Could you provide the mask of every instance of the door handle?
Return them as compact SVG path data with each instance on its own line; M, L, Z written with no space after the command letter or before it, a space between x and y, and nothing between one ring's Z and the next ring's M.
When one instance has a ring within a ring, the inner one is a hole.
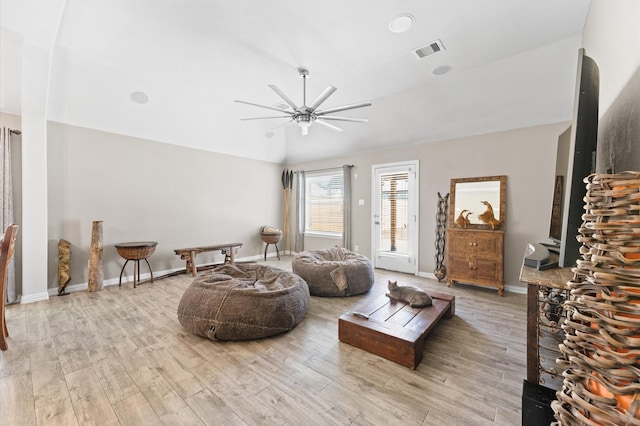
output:
M378 225L381 223L378 221L374 221L374 224Z

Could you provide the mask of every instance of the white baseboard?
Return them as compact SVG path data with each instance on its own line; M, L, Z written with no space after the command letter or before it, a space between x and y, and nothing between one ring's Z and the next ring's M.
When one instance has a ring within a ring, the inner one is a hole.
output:
M25 304L37 302L47 300L49 299L49 293L47 292L42 292L38 293L29 295L21 295L20 300L20 304Z
M527 289L525 286L509 284L504 285L504 290L512 293L521 294L527 294ZM427 272L419 272L418 275L420 277L432 279L437 280L435 274Z
M86 282L69 285L65 288L65 292L68 293L80 291L86 291L88 287L88 283ZM154 272L154 277L159 277L185 270L182 266L179 268L174 268L166 270ZM257 255L246 257L234 259L238 262L243 262L261 260L265 259L263 255ZM119 277L117 278L113 278L103 281L103 287L111 286L119 284ZM48 292L44 294L50 296L56 296L58 292L57 286L53 288L48 288ZM131 284L132 286L133 280L132 275L130 276L123 276L122 284ZM140 280L143 281L151 278L151 274L149 272L140 274ZM272 256L268 255L267 258L276 257L276 253ZM46 299L33 300L33 301L46 300ZM28 302L21 302L22 303L30 303Z

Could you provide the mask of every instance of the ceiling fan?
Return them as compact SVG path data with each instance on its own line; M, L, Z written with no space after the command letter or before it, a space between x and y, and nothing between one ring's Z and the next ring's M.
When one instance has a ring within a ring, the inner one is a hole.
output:
M326 121L334 121L357 122L366 123L369 119L334 116L328 114L364 107L371 106L371 102L364 102L346 105L322 110L318 110L318 107L338 89L332 85L328 86L310 105L306 105L306 81L309 76L309 70L302 68L298 69L301 78L303 79L303 96L302 105L298 106L275 85L268 85L292 110L278 108L239 100L234 100L236 102L277 111L286 115L264 117L246 118L241 118L241 120L253 120L279 118L289 118L290 120L284 124L295 122L299 125L302 131L302 135L308 135L308 130L312 123L318 123L338 131L342 131L342 129Z

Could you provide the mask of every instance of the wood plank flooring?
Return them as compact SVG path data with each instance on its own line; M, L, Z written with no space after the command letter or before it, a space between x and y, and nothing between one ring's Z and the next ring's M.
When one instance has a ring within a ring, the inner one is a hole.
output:
M305 319L292 331L272 338L242 342L215 342L184 332L175 315L180 298L193 279L185 274L138 285L110 286L96 293L79 292L37 303L7 306L6 316L10 333L9 350L2 353L0 363L0 425L395 425L520 425L522 382L526 375L526 296L506 292L501 299L494 290L456 284L451 288L437 281L376 269L376 285L367 295L344 298L312 297ZM426 338L424 359L415 371L339 342L337 318L364 300L385 293L388 279L456 296L456 316L451 319L442 319ZM290 270L290 257L266 262Z

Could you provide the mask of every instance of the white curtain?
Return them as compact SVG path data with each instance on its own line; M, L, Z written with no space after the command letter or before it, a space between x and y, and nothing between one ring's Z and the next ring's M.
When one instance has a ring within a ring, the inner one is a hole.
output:
M343 235L342 246L348 250L351 250L351 237L352 229L351 219L352 215L351 208L352 195L351 184L351 170L354 165L343 165L343 183L344 187L343 192Z
M297 177L296 182L296 222L295 245L295 251L298 253L304 251L305 212L305 175L304 171L297 171L296 174Z
M9 224L13 224L13 197L11 173L11 145L10 141L11 137L11 129L4 127L0 127L0 155L2 159L2 163L0 177L2 180L2 201L0 223L0 228L3 235ZM17 299L15 283L15 270L14 257L10 262L7 279L6 303L14 303Z

